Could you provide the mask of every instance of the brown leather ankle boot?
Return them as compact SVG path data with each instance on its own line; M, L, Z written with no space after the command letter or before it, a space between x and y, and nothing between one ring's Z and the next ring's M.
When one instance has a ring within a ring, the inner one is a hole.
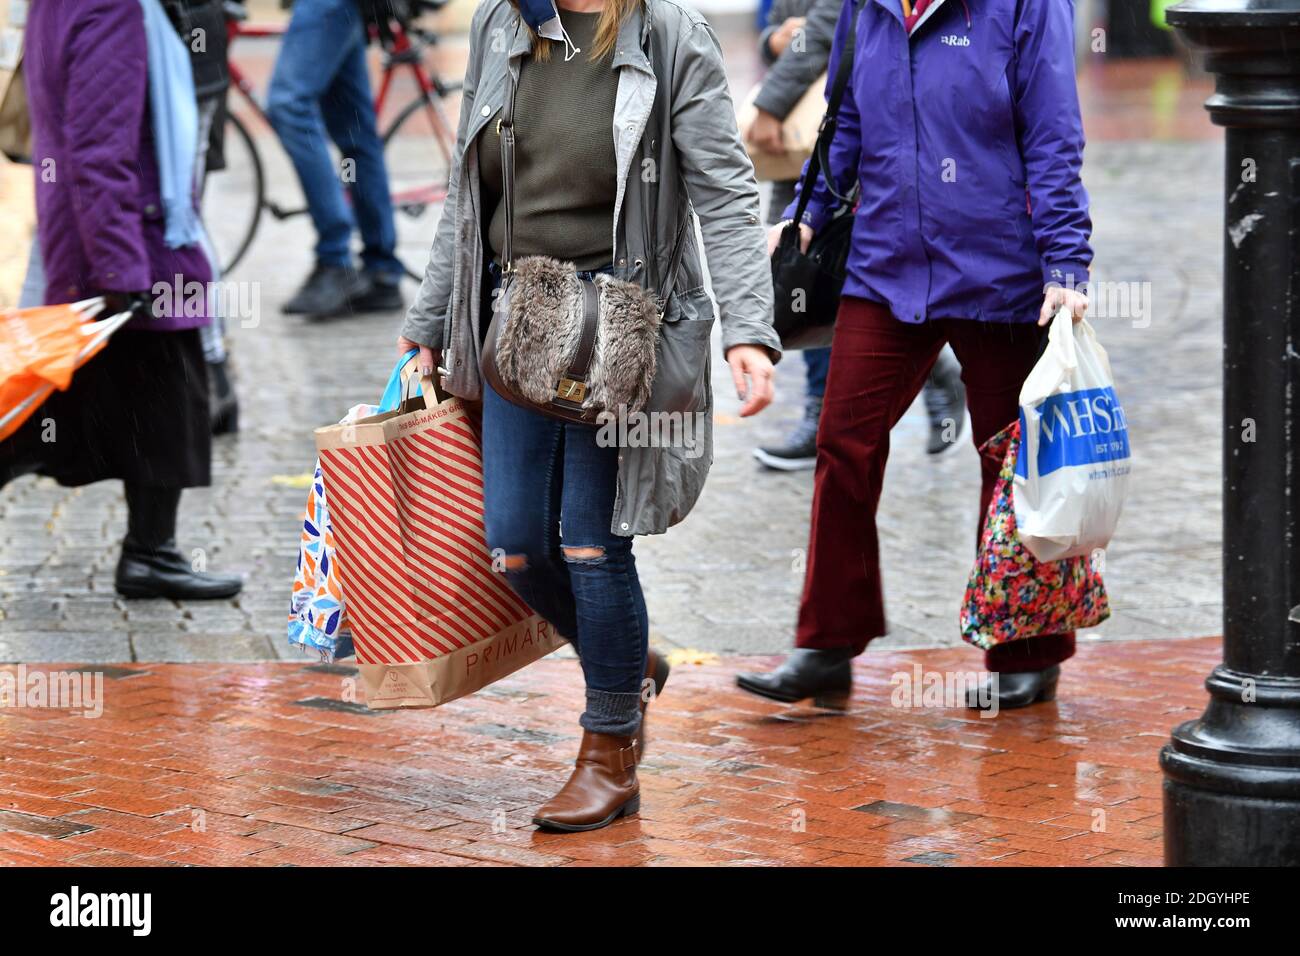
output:
M574 771L560 792L536 813L533 823L541 828L566 832L588 831L604 827L620 816L638 813L640 802L633 737L615 736L584 731Z
M670 673L670 668L667 659L652 649L648 651L645 680L652 681L654 692L648 699L644 691L644 681L641 702L641 712L642 718L635 736L636 760L639 765L643 757L647 741L646 726L646 713L649 701L656 698L661 693Z

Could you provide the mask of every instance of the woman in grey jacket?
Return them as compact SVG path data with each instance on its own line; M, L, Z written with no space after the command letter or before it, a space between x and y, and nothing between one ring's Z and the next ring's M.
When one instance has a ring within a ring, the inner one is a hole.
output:
M693 230L687 230L681 264L659 335L657 360L674 381L694 382L699 433L679 445L611 445L595 428L559 422L508 402L480 379L479 359L504 233L498 117L512 76L516 78L513 254L557 256L584 272L604 272L658 291L684 217L698 216L721 320L723 348L747 417L772 400L772 367L780 345L771 325L772 289L756 184L737 130L717 38L702 17L672 0L514 0L485 0L474 13L453 175L422 286L402 328L398 350L420 347L423 369L445 368L448 391L483 404L484 499L488 543L518 594L574 643L587 682L583 734L575 770L563 788L534 818L539 826L566 831L597 829L640 807L635 765L642 755L644 704L668 677L666 663L648 650L648 620L631 550L631 535L661 532L684 517L699 494L711 457L710 334L715 312L704 286Z

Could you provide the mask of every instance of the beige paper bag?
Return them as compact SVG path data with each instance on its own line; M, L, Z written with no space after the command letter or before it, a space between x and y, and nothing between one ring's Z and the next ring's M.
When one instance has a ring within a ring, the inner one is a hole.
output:
M478 432L461 399L416 398L396 411L316 430L316 443L329 502L339 572L353 632L357 664L370 708L435 707L480 689L560 647L565 640L513 593L502 574L493 569L483 526L482 471Z

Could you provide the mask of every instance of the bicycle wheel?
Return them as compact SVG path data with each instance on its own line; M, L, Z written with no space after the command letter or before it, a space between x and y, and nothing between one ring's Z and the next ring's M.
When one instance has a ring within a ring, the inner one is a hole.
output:
M203 220L213 244L223 275L231 273L243 258L255 235L262 214L264 189L264 173L261 159L250 132L234 112L228 112L225 119L224 167L207 175L204 180L201 204Z
M446 197L455 142L455 124L444 107L443 98L436 94L416 98L402 110L383 136L385 162L389 176L397 241L396 253L408 275L417 280L422 279L436 227ZM443 87L443 97L459 89L458 84Z

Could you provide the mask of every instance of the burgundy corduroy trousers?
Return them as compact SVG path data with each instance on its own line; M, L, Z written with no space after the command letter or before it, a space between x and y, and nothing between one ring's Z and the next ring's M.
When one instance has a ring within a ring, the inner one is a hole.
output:
M883 304L848 296L842 299L835 330L830 367L817 441L817 458L809 550L796 639L797 646L813 648L849 647L861 654L869 641L886 633L876 516L890 444L890 431L914 401L945 342L950 343L962 369L972 427L972 439L977 448L1017 418L1019 389L1036 361L1041 336L1048 332L1034 323L996 323L962 319L938 319L919 324L901 323ZM1015 672L1039 670L1071 657L1076 647L1073 632L1011 642L984 653L988 671ZM982 528L1001 464L981 458L980 524ZM959 595L953 595L954 623Z

